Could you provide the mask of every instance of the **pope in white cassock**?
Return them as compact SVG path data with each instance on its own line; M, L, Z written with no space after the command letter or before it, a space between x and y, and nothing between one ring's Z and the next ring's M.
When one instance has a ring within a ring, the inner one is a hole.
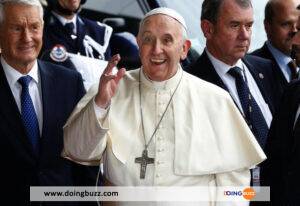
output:
M173 10L165 8L157 8L146 14L141 23L137 39L140 51L141 62L143 66L139 69L126 72L124 68L120 69L116 74L112 74L112 70L117 64L120 59L119 55L114 56L101 76L99 85L92 87L86 95L79 103L64 127L64 149L61 155L75 162L87 165L99 165L101 159L104 166L104 177L115 186L209 186L250 186L250 168L262 162L266 157L228 94L221 89L209 83L190 75L182 70L179 62L186 58L191 43L187 38L186 25L183 17ZM120 202L116 205L134 205L134 203ZM204 205L219 205L220 203L212 201ZM154 204L165 206L168 202ZM153 204L145 202L140 205Z

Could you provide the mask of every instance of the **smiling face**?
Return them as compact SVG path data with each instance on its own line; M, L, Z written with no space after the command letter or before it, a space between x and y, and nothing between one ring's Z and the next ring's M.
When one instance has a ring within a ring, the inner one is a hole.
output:
M30 70L40 51L42 44L43 23L40 17L39 11L38 7L34 6L30 6L19 4L6 4L4 7L4 20L0 27L0 41L2 52L2 57L6 60L8 64L17 69L22 73L26 73Z
M253 21L253 10L251 6L247 8L242 8L233 0L224 0L220 7L218 18L216 23L213 23L207 20L201 20L201 26L202 30L207 40L207 48L212 55L216 58L220 60L229 65L233 65L241 58L245 55L249 48L251 40L252 27Z
M158 14L147 17L141 26L137 39L139 47L140 55L144 73L152 80L157 81L163 81L168 79L175 75L180 61L186 58L188 51L190 47L190 42L183 39L183 27L179 22L172 18L166 15L161 14Z

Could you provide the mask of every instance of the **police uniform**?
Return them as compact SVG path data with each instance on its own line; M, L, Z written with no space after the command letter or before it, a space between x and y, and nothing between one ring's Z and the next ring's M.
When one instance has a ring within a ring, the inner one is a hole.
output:
M58 18L53 12L49 12L45 17L45 24L43 42L43 46L40 57L41 59L63 65L69 68L75 69L75 67L66 53L79 54L83 56L87 56L93 58L98 58L104 60L108 60L110 57L110 50L109 43L112 32L112 28L110 26L84 18L76 16L76 34L70 34Z

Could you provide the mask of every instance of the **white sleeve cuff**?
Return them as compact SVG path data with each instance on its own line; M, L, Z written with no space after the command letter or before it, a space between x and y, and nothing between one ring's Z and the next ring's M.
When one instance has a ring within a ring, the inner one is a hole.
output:
M104 109L98 106L95 102L95 97L93 100L94 109L96 116L97 119L101 119L105 117L107 114L109 107L108 105L108 107Z

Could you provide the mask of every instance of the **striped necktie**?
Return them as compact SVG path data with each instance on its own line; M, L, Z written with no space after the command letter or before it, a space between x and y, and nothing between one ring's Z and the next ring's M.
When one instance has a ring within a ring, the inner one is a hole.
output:
M291 80L294 80L298 78L297 66L295 62L296 61L291 60L288 64L289 70L290 68L291 76Z
M259 107L257 103L251 94L247 84L243 77L242 69L238 67L233 67L227 72L235 78L235 82L239 98L244 112L245 118L249 126L261 147L264 148L266 143L269 128Z

